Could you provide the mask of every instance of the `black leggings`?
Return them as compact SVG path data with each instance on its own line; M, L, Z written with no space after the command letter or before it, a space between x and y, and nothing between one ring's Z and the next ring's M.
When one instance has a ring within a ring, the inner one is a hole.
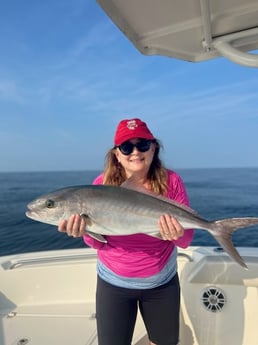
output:
M131 344L138 308L139 307L149 338L152 342L158 345L174 345L178 344L179 339L179 319L180 297L180 288L177 274L168 283L153 289L130 289L117 287L110 284L98 277L96 297L96 310L98 337L98 345L129 345Z

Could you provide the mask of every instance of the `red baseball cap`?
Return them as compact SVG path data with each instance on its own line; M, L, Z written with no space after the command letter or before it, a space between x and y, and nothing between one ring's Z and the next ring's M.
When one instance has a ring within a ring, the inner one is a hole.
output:
M127 119L120 121L117 127L115 134L114 141L114 145L117 146L121 145L124 142L131 139L136 138L142 138L150 140L154 140L155 138L147 126L145 122L144 122L138 118L133 118L135 119Z

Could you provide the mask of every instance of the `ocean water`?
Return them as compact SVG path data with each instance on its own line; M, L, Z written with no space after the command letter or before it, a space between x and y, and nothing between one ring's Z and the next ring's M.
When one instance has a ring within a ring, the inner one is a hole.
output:
M73 185L91 184L98 171L81 171L79 172L42 172L20 173L0 173L0 256L12 254L48 250L75 248L84 248L85 244L81 238L75 239L58 232L56 227L31 220L25 216L26 206L33 199L42 194L56 189ZM258 168L233 168L229 169L196 169L178 170L185 183L189 196L192 208L196 210L200 215L209 220L213 220L231 217L237 217L258 216ZM233 240L235 246L258 247L258 225L250 228L242 229L234 233ZM217 246L217 243L208 232L201 230L196 230L193 245Z

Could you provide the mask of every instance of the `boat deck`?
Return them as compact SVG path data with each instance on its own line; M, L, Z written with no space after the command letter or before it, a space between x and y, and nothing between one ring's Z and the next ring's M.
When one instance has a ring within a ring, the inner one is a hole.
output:
M17 345L33 344L42 345L55 345L59 344L66 345L97 345L97 335L95 317L95 307L94 303L69 303L71 304L45 305L34 305L17 308L5 315L1 316L3 339L0 338L0 344ZM134 343L138 345L143 345L148 344L143 326L139 320L134 335Z

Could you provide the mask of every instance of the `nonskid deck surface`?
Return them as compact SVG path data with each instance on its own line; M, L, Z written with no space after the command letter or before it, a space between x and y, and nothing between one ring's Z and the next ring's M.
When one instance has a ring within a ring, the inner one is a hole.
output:
M0 334L0 344L9 345L47 345L55 345L59 344L66 345L71 344L76 345L97 344L96 339L96 327L94 309L94 304L73 304L64 305L35 305L19 307L5 315L1 315L2 340Z

